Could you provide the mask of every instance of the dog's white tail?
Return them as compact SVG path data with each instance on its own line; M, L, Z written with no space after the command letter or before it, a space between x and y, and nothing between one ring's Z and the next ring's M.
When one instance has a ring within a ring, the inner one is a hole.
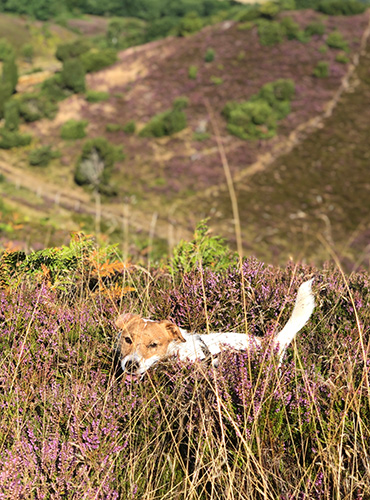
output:
M279 345L279 356L281 360L287 347L301 328L304 326L309 319L314 309L315 305L314 296L312 292L312 286L313 278L305 282L299 287L293 311L290 318L282 330L277 335L273 342Z

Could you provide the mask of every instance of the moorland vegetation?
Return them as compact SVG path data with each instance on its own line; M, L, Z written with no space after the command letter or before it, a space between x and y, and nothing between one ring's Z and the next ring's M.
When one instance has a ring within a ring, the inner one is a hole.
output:
M0 257L1 336L0 495L5 500L26 498L121 499L127 498L196 499L302 499L343 498L364 499L370 487L368 471L369 431L369 317L370 283L368 273L360 272L347 276L329 265L320 270L308 265L290 263L286 268L272 268L252 258L244 259L239 267L237 259L220 238L209 235L202 224L191 242L181 242L173 258L148 268L121 258L116 247L98 247L91 238L75 235L68 246L33 253L7 252ZM195 364L173 361L159 364L141 380L130 379L115 369L114 348L117 331L113 323L119 312L130 311L155 319L167 317L189 330L202 331L235 329L269 337L289 316L298 285L308 276L313 276L316 305L315 314L288 351L280 370L268 344L254 353L223 352L217 371L206 363Z

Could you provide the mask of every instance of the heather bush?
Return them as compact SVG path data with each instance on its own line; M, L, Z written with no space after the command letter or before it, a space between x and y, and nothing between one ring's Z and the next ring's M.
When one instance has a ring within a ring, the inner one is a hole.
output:
M183 110L188 104L188 99L185 97L181 97L174 100L173 108L158 114L151 119L139 132L139 136L144 137L161 137L174 134L186 128L187 124L187 120L186 115Z
M278 44L282 42L284 38L285 32L284 27L280 23L275 21L269 22L259 22L258 27L258 32L259 38L261 45L268 46L272 46Z
M123 125L122 129L125 133L130 134L134 134L136 131L136 123L134 120L130 120L124 125Z
M85 90L85 69L83 65L80 60L76 58L77 59L68 59L63 62L62 70L59 76L59 81L62 87L75 93L84 92Z
M74 140L84 138L86 135L86 128L88 124L88 120L75 120L71 119L64 123L61 128L60 135L62 139L67 140Z
M354 273L347 277L328 265L322 271L308 266L290 263L286 269L277 269L252 259L244 259L241 272L235 265L216 270L212 265L181 270L176 279L161 267L145 269L119 259L116 248L99 248L91 241L76 235L69 246L32 253L6 252L0 255L0 344L2 355L0 363L1 398L0 427L0 497L5 500L29 498L72 498L78 500L138 498L220 499L228 492L237 500L259 500L263 498L309 499L336 498L363 499L370 486L366 463L370 443L369 368L370 282L368 272ZM266 345L256 351L241 353L223 351L217 369L206 363L164 362L153 367L140 382L115 372L114 353L116 330L113 323L119 311L134 311L154 319L170 318L183 327L200 331L234 329L266 336ZM312 274L317 305L312 318L289 349L280 368L267 340L289 317L299 283Z
M83 54L87 52L92 48L86 38L81 38L70 43L62 44L58 46L55 54L56 58L62 62L64 62L69 59L72 59L80 57Z
M57 113L58 107L56 103L46 95L42 93L25 93L20 97L19 104L19 112L21 117L27 122L32 122L44 118L53 119Z
M347 64L350 60L347 54L343 52L337 54L335 59L337 63L338 62L343 64Z
M309 36L317 35L320 36L324 35L325 31L325 26L322 22L318 21L313 21L306 26L304 32Z

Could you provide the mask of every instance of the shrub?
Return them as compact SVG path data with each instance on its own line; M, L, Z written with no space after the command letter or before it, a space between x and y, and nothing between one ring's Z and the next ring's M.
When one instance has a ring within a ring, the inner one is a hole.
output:
M173 109L180 110L186 109L188 106L189 102L189 98L185 96L182 96L175 98L173 102Z
M329 63L324 61L319 61L313 71L313 76L314 76L318 78L324 78L329 76Z
M74 140L83 138L87 135L85 129L88 123L86 120L77 121L72 119L64 123L61 128L61 138L65 140Z
M14 132L18 130L19 126L20 113L19 110L19 103L13 99L12 99L5 103L4 108L5 128L10 131Z
M32 44L26 43L28 44L23 45L22 50L22 56L25 61L31 64L34 56L34 48Z
M343 64L347 64L350 60L347 54L343 52L337 54L335 59L337 63L338 62Z
M12 95L15 91L18 80L18 70L14 53L6 58L3 62L2 69L2 83L8 87Z
M359 14L363 13L366 9L366 4L357 0L325 0L320 2L317 8L319 11L331 16L340 15L352 15Z
M66 87L62 78L61 74L56 74L42 83L41 90L41 95L48 99L50 101L55 103L66 98L74 92L72 89ZM84 76L83 81L84 83Z
M10 131L5 128L0 128L0 148L5 149L10 149L16 147L22 147L30 144L32 139L31 135L27 134L20 134L17 132Z
M136 124L134 120L131 120L125 124L122 128L125 133L130 134L134 134L136 130Z
M112 123L108 123L106 126L106 131L110 133L118 132L122 130L123 129L121 125L120 124Z
M280 10L280 7L278 3L273 1L267 0L269 1L264 2L259 6L258 10L261 16L270 19L272 19L276 17Z
M200 30L203 28L204 24L203 20L194 12L191 12L181 19L176 28L178 36L187 36Z
M206 63L209 63L213 61L215 57L215 53L214 49L210 48L208 48L204 56L204 59Z
M100 137L88 140L84 145L82 152L76 164L74 178L75 182L79 185L89 185L101 192L107 193L110 191L108 182L115 163L117 161L123 158L122 152L104 138Z
M23 119L27 122L32 122L45 117L45 118L52 119L54 118L57 112L58 108L57 104L46 95L42 94L31 93L29 94L23 94L20 99L19 106L19 112Z
M98 91L92 90L88 90L86 94L86 100L89 102L94 103L108 100L110 96L108 92Z
M14 49L12 45L4 38L0 38L0 61L4 61L10 57L14 55Z
M210 82L214 85L221 85L223 83L223 79L220 77L219 77L212 75L210 78Z
M198 70L197 66L193 65L191 65L188 70L188 77L195 80L197 78Z
M30 152L28 158L29 164L32 166L47 166L51 160L59 156L59 153L52 150L50 146L42 146Z
M84 92L85 90L85 71L83 66L78 59L68 59L64 61L62 70L60 74L60 82L61 86L65 88L70 90L75 93Z
M318 21L313 21L306 26L304 32L309 36L317 35L322 36L325 32L325 26L322 22Z
M269 138L276 134L277 122L289 114L290 110L290 102L294 95L295 91L295 86L292 80L279 79L279 80L264 85L259 92L248 100L240 103L232 102L227 103L223 111L224 116L227 118L228 122L227 128L229 132L243 139Z
M326 44L331 48L340 49L345 51L349 51L348 43L343 37L341 33L338 31L333 31L327 36L326 40Z
M56 58L62 62L65 62L66 60L80 57L83 54L89 51L91 48L90 44L88 43L86 39L80 39L70 43L64 44L58 46L55 54Z
M268 46L272 46L282 42L284 38L285 33L284 29L281 24L275 21L270 22L260 22L258 28L258 32L259 38L261 45Z
M305 31L301 30L299 25L290 17L284 17L281 21L281 26L283 29L288 40L295 40L293 39L303 42L307 42L309 38Z
M80 58L84 69L87 73L91 72L95 72L113 64L117 61L117 54L116 50L109 48L105 49L100 50L94 49L84 53Z

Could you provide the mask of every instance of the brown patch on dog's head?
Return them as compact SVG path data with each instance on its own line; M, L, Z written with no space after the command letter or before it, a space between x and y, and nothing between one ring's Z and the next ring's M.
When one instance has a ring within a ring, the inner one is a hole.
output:
M168 355L168 349L170 342L177 341L185 342L180 330L175 324L168 320L156 321L151 321L143 319L139 316L131 313L127 313L122 315L117 319L116 324L121 331L118 343L118 349L121 360L129 356L136 356L140 359L147 360L154 356L159 359L164 358Z

